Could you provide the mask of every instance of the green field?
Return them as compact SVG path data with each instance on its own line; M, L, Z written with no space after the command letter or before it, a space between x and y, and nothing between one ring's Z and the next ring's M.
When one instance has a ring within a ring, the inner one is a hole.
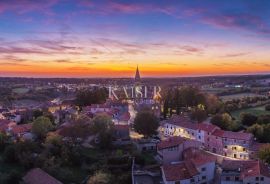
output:
M234 118L239 119L240 119L240 114L243 113L250 113L257 116L268 114L270 115L270 111L266 111L265 108L265 106L259 106L257 107L249 108L235 111L231 112L231 114Z
M29 89L27 88L16 88L12 90L13 93L22 94L28 93L29 91Z
M230 95L220 96L220 99L225 102L228 101L235 99L242 99L248 97L265 97L265 96L252 93L238 93L240 94L236 94Z

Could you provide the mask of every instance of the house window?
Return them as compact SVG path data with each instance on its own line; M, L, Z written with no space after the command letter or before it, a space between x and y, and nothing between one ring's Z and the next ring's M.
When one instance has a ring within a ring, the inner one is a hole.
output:
M259 177L256 177L256 181L259 181Z
M206 168L204 167L200 169L202 170L200 171L206 171Z
M180 184L180 181L176 181L175 184Z
M196 181L192 178L191 180L190 178L190 182L194 182Z
M199 130L199 134L201 131L202 130Z
M205 180L206 178L206 176L202 176L202 180Z
M230 177L226 177L226 181L230 181Z
M264 181L264 177L260 177L262 178L259 180Z
M201 139L201 136L199 136L199 139Z
M235 181L239 181L239 177L236 176L235 179Z

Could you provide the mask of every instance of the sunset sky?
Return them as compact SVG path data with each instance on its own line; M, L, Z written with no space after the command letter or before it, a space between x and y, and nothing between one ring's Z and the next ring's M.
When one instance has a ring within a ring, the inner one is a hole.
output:
M138 64L142 77L161 77L184 76L240 74L270 73L270 0L265 0L159 0L136 0L132 1L126 0L121 1L111 0L106 1L100 0L49 0L45 1L23 0L0 0L0 76L53 77L132 77Z

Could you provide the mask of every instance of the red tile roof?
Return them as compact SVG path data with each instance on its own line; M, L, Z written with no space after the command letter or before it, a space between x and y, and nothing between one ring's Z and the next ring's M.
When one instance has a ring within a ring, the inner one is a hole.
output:
M253 137L254 136L250 133L238 132L227 131L219 130L215 130L213 133L213 135L218 137L231 139L235 139L239 140L239 139L243 140L247 140L248 141L252 139Z
M173 136L175 137L171 137L158 143L157 146L158 150L166 149L167 148L177 146L180 144L181 144L186 141L186 139L178 136Z
M0 130L1 132L5 132L7 130L9 126L13 126L17 124L16 123L9 120L4 119L0 119Z
M192 121L190 118L182 116L175 115L170 118L172 119L166 120L165 120L161 123L164 123L162 124L167 123L179 126L190 129L197 130L197 126L198 124Z
M198 129L201 130L211 133L218 129L220 129L220 128L214 125L210 124L209 124L202 123L198 124Z
M176 181L188 179L192 178L194 176L198 175L199 173L198 171L192 163L187 161L179 163L176 164L164 165L162 168L163 171L166 179L168 181Z
M211 134L218 137L221 137L222 138L224 134L224 131L219 129L216 130Z
M61 184L63 183L59 181L48 174L39 168L36 168L31 170L23 177L23 181L27 184Z
M32 128L32 124L23 124L19 125L16 125L11 127L11 132L14 134L19 134L23 133L30 132Z
M118 124L113 126L115 127L114 128L117 130L127 130L128 131L129 130L129 126L128 125L124 125Z
M195 166L199 166L203 165L207 163L214 162L216 161L216 157L205 152L201 150L194 148L189 148L185 150L184 150L183 154L184 160L190 160Z
M228 160L224 160L222 164L222 168L225 170L229 170L236 171L240 172L240 178L242 179L250 177L254 177L262 175L268 177L270 177L270 173L267 165L260 161L244 161Z

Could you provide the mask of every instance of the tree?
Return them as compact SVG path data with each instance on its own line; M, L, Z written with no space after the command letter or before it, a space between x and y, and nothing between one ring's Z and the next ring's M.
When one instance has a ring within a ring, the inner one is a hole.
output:
M32 132L38 136L40 138L46 137L45 136L53 127L53 126L49 118L47 117L41 116L39 117L38 118L34 120L32 127Z
M262 115L258 117L257 123L260 124L269 124L270 122L270 115Z
M247 132L252 133L257 140L262 141L263 139L264 129L263 125L255 124L253 124L253 125L247 128Z
M191 113L191 119L197 121L199 123L200 123L205 120L207 119L207 114L205 110L199 108L195 108Z
M210 114L215 114L221 111L223 111L223 104L217 97L217 96L210 94L206 96L206 102L207 112Z
M265 110L268 111L270 111L270 104L269 104L265 106Z
M270 142L270 124L267 124L263 125L263 135L262 142Z
M182 108L193 107L195 107L201 104L204 106L206 105L206 95L202 93L199 89L191 86L184 86L186 87L177 88L173 88L165 90L167 92L163 95L164 101L164 118L166 117L169 112L170 117L171 116L174 109L176 112L176 114L180 114Z
M260 159L261 160L262 160L267 163L270 164L270 145L266 145L268 146L265 146L259 150L258 156Z
M56 133L50 132L52 133L48 133L46 137L45 144L57 145L58 146L62 144L62 137Z
M93 104L100 104L105 102L108 96L108 93L106 89L104 88L96 88L92 90L81 90L77 92L76 97L76 104L81 107L83 106L87 106Z
M6 147L4 151L3 157L5 162L9 163L13 163L17 161L16 153L16 149L14 145L10 145Z
M98 135L99 141L99 147L103 149L106 148L110 148L112 141L113 137L114 125L112 121L111 117L105 114L100 114L102 115L97 115L97 116L93 118L93 122L92 131Z
M111 183L112 177L111 175L102 171L98 171L92 176L91 176L87 182L87 184L107 184Z
M157 130L159 126L159 123L157 118L152 112L148 111L140 111L142 112L138 112L134 120L134 127L135 131L139 133L144 135L145 137L149 137L157 134Z
M8 139L7 135L1 132L0 133L0 151L4 150L6 146Z
M65 137L75 138L73 139L81 138L85 138L93 134L92 128L91 125L93 124L91 119L87 116L83 115L79 115L78 117L72 120L71 126L66 126L60 129L59 134Z
M218 114L214 116L211 120L211 123L218 126L222 129L227 130L234 130L238 128L238 125L233 121L231 116L227 113L222 113L224 114Z
M241 113L240 116L241 122L243 125L250 126L254 124L254 122L255 124L257 120L257 116L253 115L250 113Z
M39 109L34 109L33 111L33 115L34 119L35 119L43 115L43 111Z

